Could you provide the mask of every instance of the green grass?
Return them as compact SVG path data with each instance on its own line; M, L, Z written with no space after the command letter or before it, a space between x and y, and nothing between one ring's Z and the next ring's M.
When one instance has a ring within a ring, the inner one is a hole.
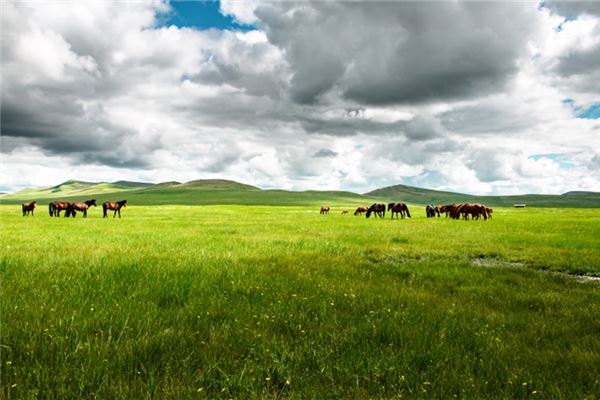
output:
M101 219L101 209L92 209L88 218L49 218L44 209L32 217L21 217L17 206L0 206L1 393L3 399L54 398L351 398L600 398L600 282L586 281L570 274L600 275L600 210L546 209L496 209L492 221L459 221L424 218L423 207L411 208L414 219L398 221L342 216L339 205L327 216L320 216L316 207L130 205L124 209L122 219Z

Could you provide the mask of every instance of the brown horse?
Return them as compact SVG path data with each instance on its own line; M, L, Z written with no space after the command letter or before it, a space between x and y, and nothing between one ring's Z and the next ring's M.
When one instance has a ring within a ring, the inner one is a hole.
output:
M376 217L384 218L385 216L385 210L386 212L385 204L379 203L373 203L368 209L366 213L366 218L370 217L371 213L374 213Z
M348 214L350 212L346 209L342 210L341 214L344 215L344 214Z
M478 219L482 215L484 218L484 220L487 220L487 215L484 206L480 204L474 203L466 203L460 204L455 206L451 211L451 217L455 219L459 219L461 215L465 220L469 220L469 215L471 215L472 219Z
M23 216L27 216L30 212L33 217L34 213L34 210L36 205L36 201L33 201L29 203L24 203L22 204L22 208Z
M388 211L391 211L391 218L394 219L394 214L396 214L397 219L399 214L402 219L404 219L406 214L410 219L412 217L411 216L407 206L405 203L389 203L388 206Z
M487 215L488 219L492 219L492 215L493 209L489 208L487 208L486 206L485 211Z
M320 210L320 214L327 215L325 214L329 214L330 208L329 206L321 206Z
M87 209L93 205L95 207L97 206L95 198L91 200L88 200L84 202L76 202L70 203L68 207L66 212L65 217L69 217L72 213L72 217L76 217L76 211L80 211L83 212L83 217L86 218L87 216Z
M119 217L120 218L121 218L121 214L120 212L121 208L125 207L127 202L127 200L120 200L122 201L112 202L107 202L103 203L103 218L107 217L107 210L114 210L114 212L113 219L116 215L118 211Z
M60 211L68 209L69 203L67 202L56 201L54 202L49 203L49 213L51 217L53 216L60 217Z
M361 215L364 213L368 211L369 207L363 206L358 206L354 213L354 216Z
M438 205L434 207L436 213L439 218L441 214L442 213L446 213L446 217L448 212L446 208L447 206L442 205Z

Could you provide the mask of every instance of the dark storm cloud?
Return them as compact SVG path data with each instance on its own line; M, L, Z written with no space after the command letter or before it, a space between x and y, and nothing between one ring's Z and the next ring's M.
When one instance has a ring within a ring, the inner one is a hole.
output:
M121 148L125 140L135 134L134 130L112 123L100 107L85 109L72 98L56 96L51 92L41 92L32 87L27 90L9 90L3 93L1 115L2 124L1 133L2 137L14 138L8 147L3 146L1 151L6 152L22 146L34 145L44 150L47 154L64 155L71 155L83 162L109 165L119 167L142 167L146 165L144 152L152 149L147 146L140 146L136 152L128 152ZM6 93L19 94L13 98Z
M290 97L298 103L313 103L323 98L326 93L337 87L346 98L364 104L408 103L478 96L502 90L504 84L516 68L516 60L524 54L526 41L530 31L530 18L535 9L529 11L520 3L470 3L441 2L429 3L405 2L325 2L296 3L282 2L259 7L255 12L273 44L283 49L292 70Z

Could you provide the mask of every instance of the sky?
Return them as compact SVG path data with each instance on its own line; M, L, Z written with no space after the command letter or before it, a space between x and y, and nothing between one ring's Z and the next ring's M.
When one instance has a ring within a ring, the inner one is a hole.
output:
M201 2L152 1L1 1L1 79L0 192L54 185L70 179L90 181L127 180L149 182L229 179L261 187L294 190L348 190L361 193L396 184L477 194L563 193L572 190L600 191L600 2L479 2L287 1L229 0Z

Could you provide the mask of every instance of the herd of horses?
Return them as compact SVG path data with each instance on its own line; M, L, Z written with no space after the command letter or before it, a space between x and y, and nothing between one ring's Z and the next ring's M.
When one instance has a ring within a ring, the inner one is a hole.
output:
M60 212L65 211L64 217L76 217L77 211L82 212L84 218L86 218L88 209L92 206L97 207L96 200L93 199L82 202L76 202L56 201L49 203L49 213L50 217L60 217ZM115 202L106 202L102 204L103 208L103 218L107 217L108 210L114 210L113 218L118 214L121 219L121 208L125 207L127 203L127 199ZM29 215L33 216L36 205L36 200L29 203L23 203L22 206L23 216Z
M435 217L439 217L444 213L446 217L450 216L453 219L460 219L461 215L466 221L470 217L474 220L478 220L481 216L485 220L492 217L493 210L481 204L475 203L465 203L461 204L439 205L436 206L429 204L425 208L427 218ZM365 213L368 219L371 215L384 219L386 211L391 211L391 218L402 219L406 217L411 218L410 211L405 203L400 202L398 203L390 203L386 205L382 203L373 203L370 207L364 206L357 207L353 216L359 216ZM329 214L330 206L322 206L320 210L320 214ZM341 214L347 214L348 210L344 209Z
M453 219L469 219L478 220L482 216L484 220L491 219L493 210L482 204L474 203L463 203L461 204L439 205L435 206L430 204L425 207L426 214L427 218L438 217L442 214ZM386 205L382 203L374 203L370 207L362 206L357 207L353 216L359 216L365 213L368 219L371 215L384 219L386 211L391 212L391 218L402 219L406 217L411 218L410 211L405 203L400 202L398 203L390 203ZM77 212L82 212L84 218L86 218L88 209L92 206L97 207L96 200L94 199L81 202L71 202L57 201L49 203L49 216L60 217L60 211L65 211L64 217L75 217ZM108 210L114 210L113 219L118 214L121 219L121 209L127 205L127 199L115 202L107 202L103 203L103 218L106 218ZM29 215L33 215L36 205L36 201L22 204L22 208L23 216ZM321 206L320 210L320 214L327 215L330 211L330 206ZM344 209L341 214L348 214L348 210Z

